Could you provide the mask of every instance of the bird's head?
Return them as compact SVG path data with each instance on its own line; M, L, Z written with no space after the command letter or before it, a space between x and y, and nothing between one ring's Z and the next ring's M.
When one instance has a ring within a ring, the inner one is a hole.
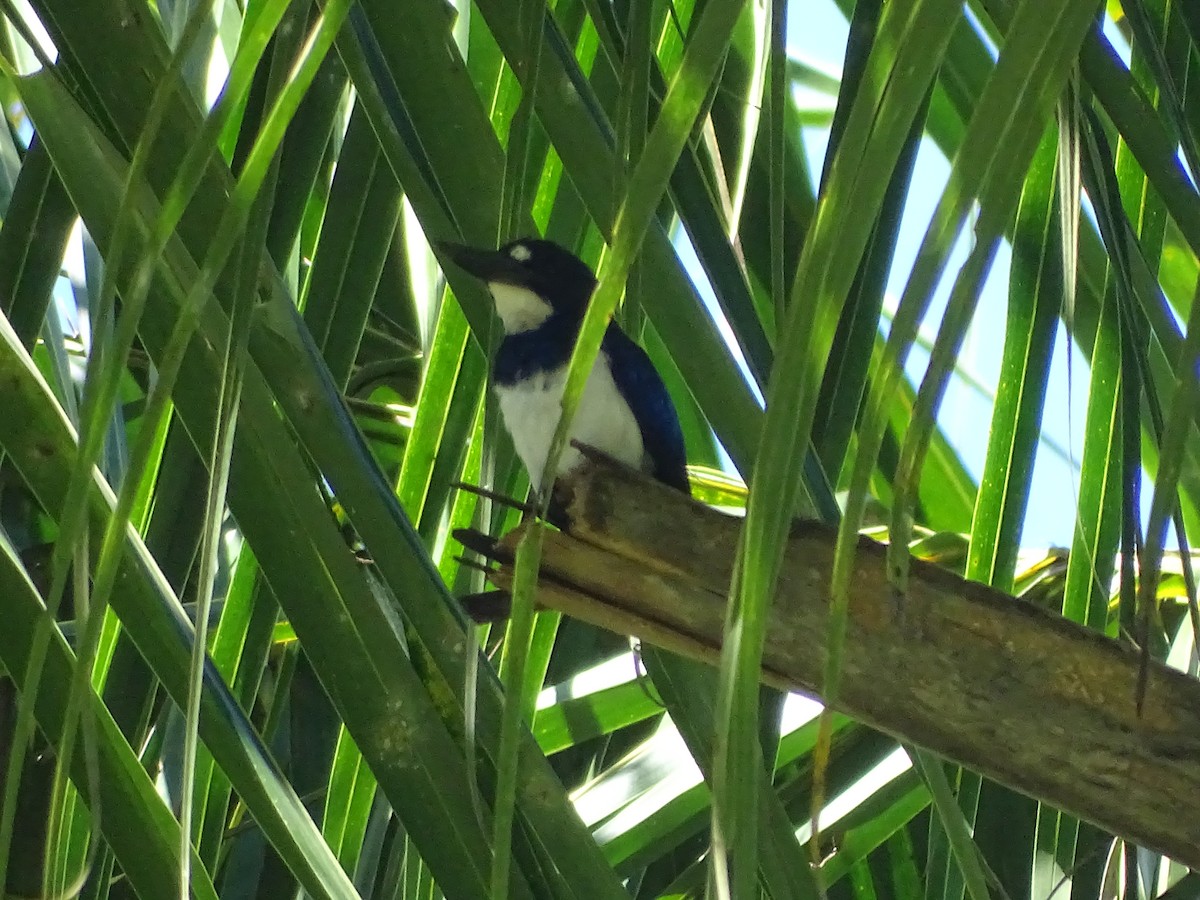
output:
M553 242L535 238L523 238L511 242L497 250L477 249L449 242L438 242L438 248L460 268L487 283L506 333L513 334L534 329L555 313L581 321L597 282L593 272L583 261Z

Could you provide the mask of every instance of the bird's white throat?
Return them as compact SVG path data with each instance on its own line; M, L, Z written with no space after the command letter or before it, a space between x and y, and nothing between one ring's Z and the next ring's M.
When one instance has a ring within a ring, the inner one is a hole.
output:
M550 304L534 292L526 288L500 282L489 282L488 286L506 334L515 334L535 329L548 319L553 311Z
M539 373L516 384L495 386L506 426L512 437L516 449L537 489L542 489L546 458L561 414L561 401L565 383L566 365L555 370ZM600 450L633 467L648 471L649 464L639 428L628 404L621 395L613 379L607 354L601 352L588 379L570 430L570 437ZM582 458L578 451L568 445L560 458L555 475L564 474L578 465Z

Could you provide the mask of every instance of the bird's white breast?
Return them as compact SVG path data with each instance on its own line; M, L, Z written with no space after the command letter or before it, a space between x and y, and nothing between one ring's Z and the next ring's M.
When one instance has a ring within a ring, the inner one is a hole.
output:
M518 453L538 490L543 489L541 475L561 412L561 403L567 368L565 364L556 370L538 374L517 384L495 387L504 419ZM629 407L616 387L607 356L601 351L586 383L570 432L570 438L597 448L631 466L646 470L647 460L639 428ZM568 444L559 460L556 476L571 471L581 460L580 453Z

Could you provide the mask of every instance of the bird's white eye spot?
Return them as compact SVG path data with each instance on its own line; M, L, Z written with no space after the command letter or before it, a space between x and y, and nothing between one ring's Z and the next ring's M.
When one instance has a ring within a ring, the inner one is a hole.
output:
M510 257L519 262L526 262L531 258L532 254L531 250L524 244L516 244L510 249L509 253Z

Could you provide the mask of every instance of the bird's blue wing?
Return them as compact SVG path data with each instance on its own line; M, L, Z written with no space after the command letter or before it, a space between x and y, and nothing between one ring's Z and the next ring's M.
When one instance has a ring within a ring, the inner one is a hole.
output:
M678 416L664 383L644 350L629 338L616 323L610 323L600 349L608 356L613 379L618 390L628 404L642 434L644 448L653 463L653 476L658 480L690 495L686 466L686 451Z

